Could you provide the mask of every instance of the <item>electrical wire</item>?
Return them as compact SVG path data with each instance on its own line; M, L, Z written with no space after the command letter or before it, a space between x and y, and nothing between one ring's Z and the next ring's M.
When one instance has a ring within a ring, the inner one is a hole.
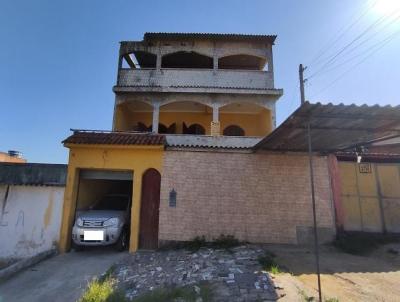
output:
M386 40L392 38L390 37L395 36L400 33L400 31L396 31L384 39L372 45L365 50L358 54L338 64L333 66L332 68L326 69L320 72L319 74L321 75L329 72L352 61L369 52L386 41ZM358 44L347 52L347 55L351 53L355 50L369 41L378 34L378 33L394 23L398 20L400 19L400 16L399 16L391 22L385 25L381 30L377 32L372 36ZM309 80L311 77L306 78ZM315 77L316 75L312 76Z
M374 6L378 3L378 0L375 0L372 4L368 6L358 18L347 26L343 26L336 37L337 38L331 39L334 41L327 44L326 47L322 48L315 57L311 61L308 65L317 65L320 60L326 52L330 49L342 38L356 25L361 21L366 14L370 12ZM354 13L351 19L353 19L357 15L355 14Z
M340 55L352 45L359 40L369 32L375 27L380 25L381 23L385 21L386 16L382 16L372 24L365 29L364 31L351 41L347 44L338 52L333 56L320 68L315 72L306 78L308 79L308 80L314 77L321 72L329 65L335 61ZM399 11L398 9L397 11L396 11L389 16L391 16Z
M399 30L397 33L396 31L396 35L393 34L390 39L387 39L379 48L375 49L376 50L372 52L363 59L356 64L354 65L343 73L329 84L320 90L316 93L312 95L312 99L313 98L317 96L331 87L337 82L341 79L348 73L353 70L357 67L363 63L370 57L374 54L381 49L395 38L400 32Z

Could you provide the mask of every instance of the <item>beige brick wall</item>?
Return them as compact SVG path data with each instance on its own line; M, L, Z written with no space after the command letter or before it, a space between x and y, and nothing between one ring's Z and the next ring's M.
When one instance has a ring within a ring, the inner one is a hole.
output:
M205 235L209 240L223 234L231 234L241 240L269 243L297 243L296 227L312 227L312 212L308 160L308 156L296 155L228 153L214 152L166 151L162 176L159 235L159 240L189 240L196 236ZM315 157L314 165L315 169L316 191L318 226L334 232L334 222L327 162L327 157ZM173 187L177 193L177 202L175 208L168 206L169 192Z

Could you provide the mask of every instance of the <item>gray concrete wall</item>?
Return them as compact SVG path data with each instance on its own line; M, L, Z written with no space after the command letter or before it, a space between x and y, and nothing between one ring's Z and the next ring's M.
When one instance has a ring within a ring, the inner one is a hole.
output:
M142 86L181 87L210 87L233 88L258 89L274 89L273 72L255 71L223 70L214 71L212 70L192 69L163 69L159 70L153 69L121 69L119 73L119 86Z

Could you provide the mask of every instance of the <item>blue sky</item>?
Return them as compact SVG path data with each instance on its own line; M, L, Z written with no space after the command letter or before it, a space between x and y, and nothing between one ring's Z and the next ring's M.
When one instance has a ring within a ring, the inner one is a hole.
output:
M312 101L340 103L395 105L400 104L399 94L400 64L400 39L399 35L360 64L366 51L379 43L400 29L400 19L388 10L389 6L377 4L375 0L301 0L258 1L222 0L197 1L171 0L123 1L75 0L63 1L47 0L17 0L0 2L0 105L2 116L0 123L0 151L14 149L22 151L29 162L67 163L68 152L60 142L70 134L69 128L88 129L111 129L114 96L112 90L116 77L118 47L121 40L140 40L145 32L196 32L274 34L278 35L274 51L275 85L286 92L277 105L278 123L282 122L299 104L298 87L298 64L303 63L309 66L306 77L323 67L323 72L310 79L306 87L306 97ZM336 53L370 26L368 33L348 47L332 64L323 65ZM356 21L337 43L330 43ZM326 50L320 62L313 60L321 50ZM359 41L364 43L345 56ZM337 78L341 79L329 86Z

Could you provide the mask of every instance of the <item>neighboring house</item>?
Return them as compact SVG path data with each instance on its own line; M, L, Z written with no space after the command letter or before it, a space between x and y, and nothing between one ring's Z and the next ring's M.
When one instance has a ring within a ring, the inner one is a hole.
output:
M275 130L275 104L284 91L275 88L272 49L276 36L260 35L145 33L143 41L121 42L119 56L117 83L114 87L115 101L112 131L76 130L63 143L70 150L60 240L60 251L68 251L70 244L71 229L77 210L84 209L107 193L124 193L132 196L130 240L130 250L156 248L165 242L188 240L204 235L209 240L222 234L233 235L240 240L263 243L284 243L299 244L311 242L313 231L309 161L305 148L296 149L306 137L303 133L297 141L294 136L305 127L291 128L290 121L301 117L302 113L313 110L329 116L330 112L347 110L345 106L328 106L307 104L298 109L285 123ZM314 155L315 191L317 204L318 230L322 243L333 239L336 232L339 199L332 188L333 171L338 164L336 158L324 153ZM328 137L321 135L322 145L329 143ZM334 125L337 132L343 121L337 121Z
M26 159L23 158L21 152L16 151L12 150L10 150L6 153L4 152L0 152L0 162L19 163L26 163Z

